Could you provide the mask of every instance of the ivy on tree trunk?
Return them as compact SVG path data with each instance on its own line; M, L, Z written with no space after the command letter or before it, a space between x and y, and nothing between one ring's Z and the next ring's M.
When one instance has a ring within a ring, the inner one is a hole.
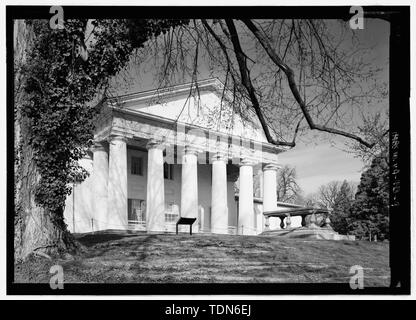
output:
M15 73L15 83L19 99L16 103L17 148L16 183L15 201L16 205L15 228L15 258L26 258L32 253L47 255L63 253L78 248L77 244L67 230L63 215L66 197L71 193L71 184L75 181L82 181L88 173L76 162L85 155L93 140L94 119L98 112L93 103L105 90L111 77L117 74L127 63L133 50L140 48L148 40L180 24L188 23L187 20L99 20L74 19L65 21L64 29L50 29L48 20L19 21L16 25L18 37L21 32L27 35L20 38L20 46L15 47L15 60L19 66ZM89 31L94 39L88 47L85 42L85 35Z

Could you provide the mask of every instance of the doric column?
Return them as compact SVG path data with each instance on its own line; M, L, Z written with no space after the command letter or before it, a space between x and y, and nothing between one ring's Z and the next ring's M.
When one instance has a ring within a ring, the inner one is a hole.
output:
M254 163L248 160L244 160L240 163L239 178L239 205L238 228L238 234L255 234L254 225L254 221L255 217L254 215L253 192L253 167Z
M152 140L147 144L148 156L147 185L146 210L146 224L148 232L160 232L165 230L165 199L163 166L164 162L163 155L164 145L159 141Z
M198 187L197 166L197 162L198 150L195 148L186 145L182 159L182 168L181 191L181 217L194 218L198 218ZM198 221L196 221L193 226L193 231L198 232Z
M211 232L214 233L224 234L228 233L228 216L227 193L227 172L226 167L227 163L227 159L224 155L217 153L212 160L212 180L211 203Z
M109 168L108 157L108 152L103 142L95 142L93 149L93 198L94 204L93 202L94 214L93 212L94 220L94 230L102 230L106 229L107 209L108 183Z
M128 224L127 208L128 204L127 197L127 147L126 138L122 136L111 136L109 140L109 164L108 187L108 202L107 220L106 218L107 229L122 229L127 228Z
M263 212L272 211L277 210L277 171L279 166L275 164L266 164L263 168Z

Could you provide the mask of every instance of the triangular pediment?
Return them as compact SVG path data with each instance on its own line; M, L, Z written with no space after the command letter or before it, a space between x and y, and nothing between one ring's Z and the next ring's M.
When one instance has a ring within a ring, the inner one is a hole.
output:
M267 142L264 132L256 115L247 105L232 103L232 97L219 80L215 78L201 81L198 82L198 87L193 84L185 84L166 88L158 90L154 90L132 94L111 99L110 104L133 111L200 127L235 136L239 136L261 142Z

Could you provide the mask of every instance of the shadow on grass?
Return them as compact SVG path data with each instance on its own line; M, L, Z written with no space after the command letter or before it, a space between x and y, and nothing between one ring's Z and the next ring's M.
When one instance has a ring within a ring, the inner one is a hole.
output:
M112 231L81 235L76 238L87 248L86 252L74 256L72 260L52 262L41 260L28 261L17 269L19 282L49 282L49 264L61 263L65 271L65 282L84 283L152 283L156 282L177 283L214 282L296 282L309 283L334 282L348 283L350 275L349 270L352 265L364 266L366 278L371 286L384 285L388 282L389 269L388 260L388 245L379 243L321 240L290 239L254 236L200 235L148 234L144 233L116 232Z
M118 240L126 238L129 238L138 236L140 234L134 233L131 234L127 233L99 233L93 234L95 233L88 233L90 234L82 235L76 235L77 240L82 244L87 247L91 247L97 244Z

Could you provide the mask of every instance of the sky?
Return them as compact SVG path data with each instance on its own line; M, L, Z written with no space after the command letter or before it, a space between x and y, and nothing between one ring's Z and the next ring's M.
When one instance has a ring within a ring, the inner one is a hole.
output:
M288 165L296 168L297 178L298 184L305 194L315 193L320 186L332 181L341 181L345 180L350 181L359 182L363 166L362 161L351 154L341 150L333 146L329 143L322 143L317 145L301 146L285 152L279 155L279 162L283 165Z
M332 181L340 181L345 180L359 183L364 164L363 162L352 154L345 151L345 145L346 139L334 137L335 147L323 139L314 141L314 143L309 143L301 142L294 148L281 154L280 159L282 165L289 165L295 167L298 177L297 182L306 195L318 191L319 186L326 184ZM372 48L372 55L374 59L374 63L384 67L382 74L388 80L388 53L389 25L387 22L377 19L367 19L364 26L364 30L356 30L358 36ZM316 132L310 132L310 136L320 136Z
M335 136L331 137L332 145L324 135L316 131L311 131L297 141L297 145L289 151L280 154L280 160L282 165L289 165L296 168L297 174L297 180L299 185L305 194L313 193L318 191L319 186L323 185L335 180L341 181L345 179L349 181L359 182L361 174L363 170L364 164L360 159L356 158L350 153L343 151L347 149L345 145L346 139ZM371 49L371 55L374 64L383 68L381 75L384 79L388 79L388 56L389 34L389 24L385 21L378 19L366 19L364 22L364 30L354 30L356 37L360 39L360 43ZM143 74L143 68L141 72L133 71L132 75L136 80L133 86L129 85L126 91L135 92L154 88L154 79L148 74ZM375 108L386 108L387 104L380 106L372 106ZM197 79L209 78L209 76L204 77L201 73Z

